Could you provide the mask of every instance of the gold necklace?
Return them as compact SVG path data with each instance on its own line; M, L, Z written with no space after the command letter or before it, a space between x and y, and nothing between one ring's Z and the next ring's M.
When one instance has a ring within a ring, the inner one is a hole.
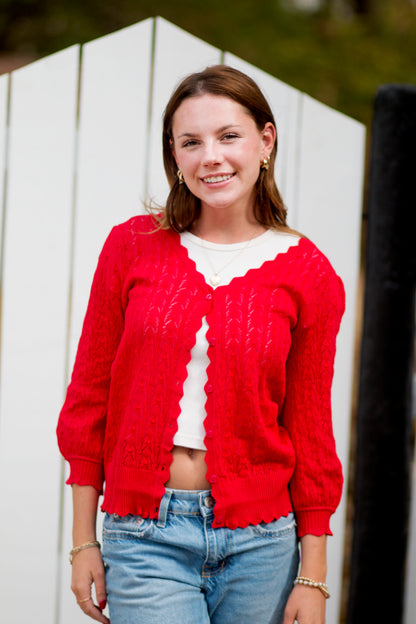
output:
M220 269L216 269L212 262L207 249L204 243L204 239L200 238L201 244L208 261L213 273L209 278L209 280L213 286L217 286L221 283L222 279L219 274L241 255L249 246L254 237L254 236L248 240L245 245L240 248Z

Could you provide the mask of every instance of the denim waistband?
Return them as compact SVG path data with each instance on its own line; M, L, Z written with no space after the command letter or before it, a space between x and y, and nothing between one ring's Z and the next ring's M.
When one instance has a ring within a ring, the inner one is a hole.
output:
M159 512L157 526L164 527L166 523L168 513L172 513L176 515L186 515L190 516L201 515L205 517L213 514L213 508L216 502L211 495L210 490L181 490L166 488L159 506Z

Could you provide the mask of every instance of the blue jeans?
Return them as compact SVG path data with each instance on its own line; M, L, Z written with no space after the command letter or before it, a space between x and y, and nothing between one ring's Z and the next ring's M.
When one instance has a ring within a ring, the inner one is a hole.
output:
M103 529L103 550L111 624L280 624L283 619L283 612L297 572L299 557L295 522L292 514L270 523L234 529L212 528L214 500L208 491L184 491L167 489L161 502L158 521L130 515L123 517L106 514Z

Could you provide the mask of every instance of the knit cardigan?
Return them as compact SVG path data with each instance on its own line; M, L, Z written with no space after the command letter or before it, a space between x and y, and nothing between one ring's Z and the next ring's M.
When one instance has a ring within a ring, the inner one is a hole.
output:
M207 475L216 502L214 526L234 528L266 522L295 511L299 534L330 534L329 519L339 503L342 489L342 469L336 454L331 415L331 389L337 332L344 308L343 284L324 255L309 240L302 238L286 252L214 290L199 273L176 232L157 229L151 216L139 216L113 228L100 254L70 384L57 427L60 450L71 466L68 484L91 485L104 493L103 510L120 515L132 514L156 519L168 477L181 396L196 335L206 315L209 364L207 371L205 432Z

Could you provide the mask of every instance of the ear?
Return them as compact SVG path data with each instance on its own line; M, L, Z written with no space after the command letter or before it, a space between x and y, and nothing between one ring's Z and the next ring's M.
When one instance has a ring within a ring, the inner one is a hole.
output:
M262 133L262 144L264 157L268 157L272 151L277 135L276 130L274 126L271 122L267 122L264 127Z

